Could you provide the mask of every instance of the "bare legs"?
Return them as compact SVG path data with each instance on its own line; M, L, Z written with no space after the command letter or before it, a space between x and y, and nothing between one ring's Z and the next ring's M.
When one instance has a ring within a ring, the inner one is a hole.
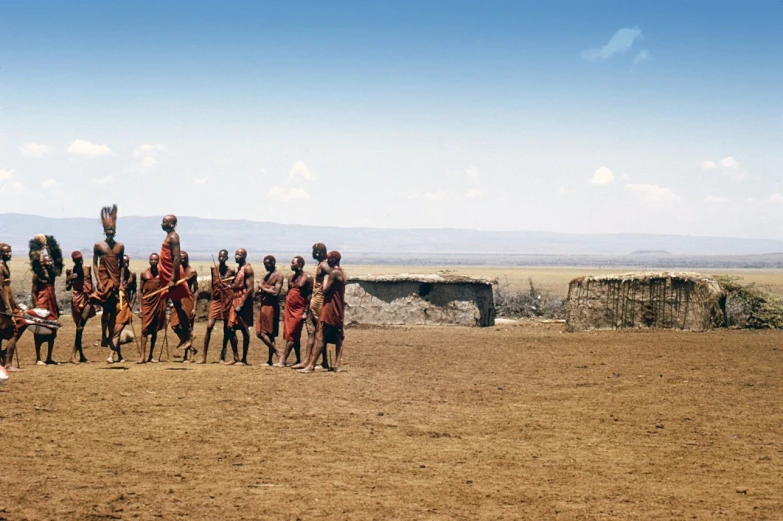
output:
M154 359L154 355L155 345L157 337L157 330L150 334L150 347L149 356L147 356L147 341L148 335L143 332L142 331L140 347L139 360L135 363L140 364L151 362L160 362Z
M243 340L242 356L239 364L246 365L250 365L247 360L247 357L249 349L250 335L247 326L242 323L234 327L234 336L236 339L236 331L238 330L242 332ZM232 345L233 348L233 342Z
M309 373L314 371L316 362L320 354L326 358L326 337L324 331L324 324L316 331L314 349L311 353L310 357L305 366L298 372L305 373ZM343 339L341 334L337 334L333 337L330 335L330 340L334 339L335 349L335 360L334 371L341 371L343 358ZM324 363L324 368L329 367Z
M237 349L237 343L236 338L232 330L228 328L227 321L223 320L223 334L222 349L220 357L220 362L225 362L226 351L228 342L231 342L233 353L233 357L232 361L228 362L228 365L234 365L239 359ZM208 321L204 342L203 351L201 359L198 363L203 364L207 362L207 354L212 332L216 322L216 318L210 318Z
M301 369L307 366L315 346L317 334L319 329L317 321L313 321L312 318L308 317L305 323L308 335L305 352L300 362L291 367L294 369ZM329 368L326 349L322 350L322 360L321 365L325 368Z
M272 367L273 363L273 356L277 355L280 360L282 360L282 353L279 352L276 346L273 338L268 333L262 332L257 332L257 336L268 348L268 358L267 365Z
M52 357L54 345L54 341L56 337L56 333L51 335L34 335L34 340L36 355L36 365L57 365L57 363L53 361ZM41 348L44 343L47 343L47 356L45 361L41 361Z
M13 358L16 348L16 344L24 329L17 331L14 337L10 340L8 342L6 350L6 356L4 361L4 365L7 371L17 371L21 369L13 365Z
M287 360L289 355L292 350L295 352L296 360L295 365L300 365L302 361L300 355L300 342L288 341L286 343L284 352L276 366L281 367L285 367L287 364Z
M177 313L179 320L179 326L175 332L176 332L180 340L178 347L184 348L187 356L188 351L192 345L192 339L189 318L187 313L183 308L181 301L177 300L171 300L174 310L172 311Z

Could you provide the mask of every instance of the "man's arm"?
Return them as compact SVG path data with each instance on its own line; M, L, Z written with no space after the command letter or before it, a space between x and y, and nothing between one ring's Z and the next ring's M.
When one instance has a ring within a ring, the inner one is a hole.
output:
M251 267L248 266L245 271L245 286L246 292L242 303L243 307L248 298L253 299L254 295L254 273Z
M124 256L124 245L120 243L118 245L120 246L118 256L120 268L119 280L121 287L125 282L125 273L128 268L124 266L123 258Z
M13 307L9 295L11 292L11 288L6 286L5 280L10 278L10 272L4 264L2 264L0 270L0 290L2 299L5 305L6 311L10 313L15 311L14 306ZM10 285L10 279L9 282Z
M140 277L141 283L140 294L143 298L145 295L145 281L150 279L152 277L147 277L147 271L145 271L141 273Z
M329 274L325 277L323 289L325 294L332 290L333 282L336 280L340 280L344 282L341 268L340 269L335 268L330 270Z
M66 285L65 287L68 292L72 289L72 275L76 275L75 274L74 272L73 274L71 269L66 269Z
M190 287L191 294L197 294L198 292L198 274L194 269L190 272L192 273L188 283Z
M171 288L175 286L178 280L181 264L181 259L180 240L177 232L173 231L167 236L167 243L169 244L172 256L173 267L171 279L168 286Z
M96 274L96 282L95 286L98 291L103 291L103 288L100 279L97 275L99 272L99 266L100 258L102 254L98 243L96 243L94 247L93 270Z
M282 285L283 279L281 274L276 273L273 279L271 284L267 284L261 283L259 286L260 291L274 296L279 296L282 289Z
M305 307L302 319L306 319L306 318L310 311L310 307L313 289L313 281L312 277L308 273L304 273L300 279L305 279L300 282L300 289L306 292Z
M128 296L128 301L133 302L134 297L137 291L137 285L136 274L130 271L129 278L126 289Z

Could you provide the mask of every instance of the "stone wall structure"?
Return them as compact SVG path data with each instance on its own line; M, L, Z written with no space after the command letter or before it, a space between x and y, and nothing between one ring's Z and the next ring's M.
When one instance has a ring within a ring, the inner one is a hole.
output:
M714 278L691 272L645 272L613 275L583 277L572 280L569 285L566 320L568 332L602 329L659 328L698 331L704 331L723 326L725 322L725 292Z
M445 275L422 275L403 274L388 276L359 276L349 277L345 295L346 305L346 324L409 325L434 325L493 326L495 318L492 281L488 279Z

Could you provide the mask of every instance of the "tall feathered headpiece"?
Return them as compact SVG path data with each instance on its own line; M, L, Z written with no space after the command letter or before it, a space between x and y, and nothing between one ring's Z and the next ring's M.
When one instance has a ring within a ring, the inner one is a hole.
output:
M101 210L101 221L104 229L110 226L116 230L117 213L118 209L116 203L115 205L103 207Z
M61 275L64 265L62 251L56 239L51 235L46 235L40 234L33 237L29 242L29 256L32 270L39 276L43 276L43 272L42 259L44 255L49 255L53 260L56 276Z

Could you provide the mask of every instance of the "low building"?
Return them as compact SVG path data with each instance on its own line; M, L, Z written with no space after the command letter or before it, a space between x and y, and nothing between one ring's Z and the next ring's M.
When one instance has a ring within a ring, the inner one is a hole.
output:
M487 327L494 325L495 313L493 294L493 281L481 278L446 275L424 275L401 274L397 275L383 275L349 276L345 291L346 309L346 324L407 325L454 325Z
M601 329L657 328L699 331L704 331L723 326L725 322L725 292L714 278L691 272L643 272L601 276L587 276L572 280L569 286L566 321L568 332Z

